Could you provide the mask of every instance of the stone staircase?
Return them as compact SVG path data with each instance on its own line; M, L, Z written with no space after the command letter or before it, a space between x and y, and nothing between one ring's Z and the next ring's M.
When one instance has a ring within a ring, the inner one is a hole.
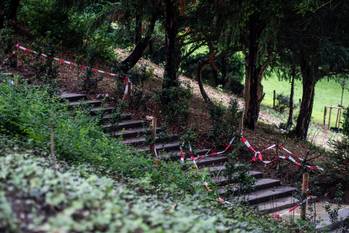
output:
M242 200L254 207L260 212L266 214L292 207L298 200L292 196L296 192L296 188L282 185L280 180L275 179L265 178L261 172L257 171L250 171L249 174L255 178L255 183L252 190L246 194L239 194L239 189L237 184L233 184L228 178L223 175L226 168L225 165L228 159L225 155L208 157L197 162L199 169L208 169L214 182L218 187L218 192L226 200ZM81 106L86 106L90 111L91 115L99 116L101 124L105 132L115 137L121 138L122 142L127 145L135 147L140 152L150 152L150 148L147 142L147 136L151 132L145 120L133 119L131 114L125 113L120 116L118 123L113 123L113 107L103 104L102 100L89 100L86 95L82 94L68 93L63 93L60 97L68 102L70 108ZM155 145L161 159L168 160L179 160L178 156L180 141L176 135L172 135L165 137L157 136ZM158 134L162 132L161 126L157 130ZM208 150L203 150L198 153L204 153Z

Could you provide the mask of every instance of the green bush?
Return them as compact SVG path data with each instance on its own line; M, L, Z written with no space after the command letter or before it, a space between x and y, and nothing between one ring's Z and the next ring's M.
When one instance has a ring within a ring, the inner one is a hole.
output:
M236 100L232 99L228 108L225 108L222 104L217 105L213 105L209 106L209 112L212 124L212 126L208 134L209 138L217 145L222 145L222 142L226 142L232 138L237 132L239 124L242 114L238 107L238 104Z
M157 100L161 105L162 117L163 115L167 123L171 124L182 125L186 124L189 113L189 108L190 100L192 96L192 91L189 85L185 87L173 87L164 89L159 93L157 95Z
M193 185L195 180L195 176L190 176L184 171L178 168L179 164L163 163L158 167L154 165L152 159L144 154L138 153L114 139L104 134L98 124L97 119L91 117L81 109L74 112L68 111L67 106L56 98L50 95L50 90L46 87L35 87L24 84L10 85L5 82L0 85L0 134L7 134L17 137L25 137L36 147L40 148L48 153L51 131L54 130L56 153L59 158L71 162L80 163L85 162L91 164L116 175L134 178L138 178L149 177L151 185L167 185L170 180L174 190L193 191L194 189ZM175 177L186 177L183 179L178 179Z

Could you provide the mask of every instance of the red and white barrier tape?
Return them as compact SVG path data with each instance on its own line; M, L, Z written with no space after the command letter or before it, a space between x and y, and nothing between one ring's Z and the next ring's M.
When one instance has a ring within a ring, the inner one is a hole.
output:
M91 71L94 73L98 73L104 75L108 75L112 77L116 77L119 76L115 73L107 72L96 68L92 68L84 65L78 65L78 64L61 58L55 57L52 58L61 65L65 64L80 68L82 70L86 70L87 68L91 68ZM125 86L123 98L123 100L127 99L128 96L132 88L132 83L130 79L126 76L123 78L123 82ZM39 55L45 58L49 58L47 57L49 56L43 53L40 53L31 49L25 47L17 43L16 46L17 49L20 50L24 51L26 53L33 53L31 54Z
M294 211L299 207L307 203L311 198L311 196L309 196L304 199L305 200L300 201L297 203L292 207L288 209L288 212L292 212Z
M319 171L317 170L323 171L323 169L317 165L313 165L303 164L304 159L300 158L298 158L290 151L283 146L279 147L289 155L283 156L284 155L279 155L277 159L280 159L287 160L293 163L297 166L299 167L303 167L303 166L307 169L311 171ZM254 153L254 155L252 159L251 159L253 162L260 161L266 165L272 163L273 161L264 160L263 157L263 152L278 147L278 145L274 144L268 147L261 151L257 151L249 142L243 135L243 133L242 133L240 141L247 147L250 152Z

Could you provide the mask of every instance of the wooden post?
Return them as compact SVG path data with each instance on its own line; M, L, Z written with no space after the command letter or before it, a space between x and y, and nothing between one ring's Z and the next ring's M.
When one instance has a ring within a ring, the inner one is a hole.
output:
M326 126L326 118L327 112L327 108L325 105L324 110L323 126L325 129Z
M342 127L341 126L342 120L342 108L340 108L339 111L339 123L338 128Z
M309 173L305 172L304 174L303 172L302 183L302 198L307 198L307 194L309 190ZM301 205L301 219L305 220L306 218L306 214L307 202L306 202Z
M276 101L276 92L277 91L273 90L273 109L275 109Z
M340 108L337 108L337 113L336 120L336 124L335 126L338 130L339 128L339 119L340 121L339 116L340 112Z
M157 153L154 152L156 152L155 149L156 134L157 122L157 118L153 116L147 116L146 119L150 122L150 126L151 140L150 147L151 153L155 153L154 154L157 158Z
M50 152L52 160L54 164L54 170L57 170L57 160L56 156L55 141L55 134L53 126L50 129Z
M328 129L331 129L331 119L332 111L332 107L328 107L330 108L329 113L328 127Z

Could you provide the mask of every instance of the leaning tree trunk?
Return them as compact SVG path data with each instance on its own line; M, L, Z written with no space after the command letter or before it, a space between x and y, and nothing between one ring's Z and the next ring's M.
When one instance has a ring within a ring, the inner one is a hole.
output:
M120 63L120 68L122 72L127 73L130 69L134 67L134 66L139 60L142 56L150 41L152 36L157 18L157 15L154 14L151 19L148 29L144 38L140 40L130 55L124 60Z
M292 66L291 88L289 100L289 111L288 118L286 126L286 129L290 129L292 127L293 121L294 103L294 87L295 81L296 71L294 66Z
M301 105L299 114L297 120L297 124L294 132L295 136L303 140L306 140L311 119L313 107L315 91L315 86L318 80L317 73L317 69L316 65L311 64L304 58L301 63L302 83L303 92Z
M163 89L165 89L179 85L177 78L177 73L179 68L180 58L180 52L178 43L177 39L178 27L178 14L179 16L178 7L178 2L171 0L165 0L166 11L165 20L166 42L165 44L166 48L166 61L165 68L163 85Z
M261 83L265 67L258 64L257 60L258 58L258 49L259 45L258 42L258 38L262 32L259 26L258 28L256 17L251 16L249 24L248 49L246 60L246 74L244 94L245 98L245 102L244 123L247 128L254 130L258 119L260 108L260 104L263 98L263 87Z
M209 64L210 64L208 59L199 62L197 69L197 79L199 87L200 92L204 100L207 105L212 105L212 101L211 100L207 94L204 88L204 86L202 80L202 71L205 66Z
M142 35L142 29L143 13L143 6L142 2L144 1L140 1L140 5L138 7L135 20L135 36L134 40L135 44L137 44L141 41Z

